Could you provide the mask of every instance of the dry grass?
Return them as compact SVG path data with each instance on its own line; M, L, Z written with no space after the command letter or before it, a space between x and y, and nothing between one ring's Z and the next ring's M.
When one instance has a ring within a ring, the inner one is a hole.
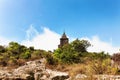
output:
M75 64L71 65L65 68L69 70L69 72L70 76L74 76L78 74L85 74L85 72L86 68L84 64Z
M78 64L74 64L68 65L64 64L60 65L62 64L52 66L52 70L53 69L60 71L68 72L71 78L71 79L75 80L76 75L79 74L84 74L88 77L80 79L81 80L96 80L96 77L92 76L98 74L98 75L101 74L106 74L110 75L110 74L114 75L115 74L117 70L116 71L116 67L114 67L110 66L109 62L110 61L106 60L102 62L98 60L99 61L89 61L85 63Z

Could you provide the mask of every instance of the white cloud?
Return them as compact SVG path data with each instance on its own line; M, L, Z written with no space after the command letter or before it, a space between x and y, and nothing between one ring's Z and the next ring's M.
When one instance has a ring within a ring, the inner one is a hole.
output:
M34 32L38 34L32 38L33 39L27 39L23 41L22 40L22 44L23 44L29 47L29 46L33 46L37 49L51 50L56 49L59 43L59 41L60 35L56 33L53 31L52 31L49 29L45 27L43 27L43 33L39 33L38 31L33 28L35 27L31 27L27 30L27 34L28 38L30 38L31 32L34 33Z
M10 40L0 36L0 45L7 45L10 44L8 43L12 41Z
M92 45L92 46L88 48L88 51L91 52L101 52L102 51L107 52L111 54L118 52L119 52L120 47L117 47L113 46L111 42L105 42L100 40L98 36L93 36L91 39L86 37L87 38L83 38L81 39L85 39L89 41Z

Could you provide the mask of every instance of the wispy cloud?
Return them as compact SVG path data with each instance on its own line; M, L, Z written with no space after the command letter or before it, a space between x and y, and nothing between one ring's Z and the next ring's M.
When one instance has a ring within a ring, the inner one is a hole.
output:
M32 26L34 25L30 25L29 29L26 31L26 39L29 40L33 39L34 37L39 35L39 32Z

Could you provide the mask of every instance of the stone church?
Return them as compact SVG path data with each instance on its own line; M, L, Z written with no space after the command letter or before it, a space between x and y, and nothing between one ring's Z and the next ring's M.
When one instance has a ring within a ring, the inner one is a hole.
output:
M69 40L66 35L65 33L65 31L60 39L60 45L59 43L58 48L60 48L64 46L65 44L69 44Z

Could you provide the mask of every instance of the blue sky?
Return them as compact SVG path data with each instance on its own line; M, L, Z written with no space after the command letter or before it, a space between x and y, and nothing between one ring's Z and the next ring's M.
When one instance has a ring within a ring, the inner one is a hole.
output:
M31 24L38 32L42 34L45 30L44 26L45 27L56 33L60 35L61 34L65 31L66 31L67 35L72 38L80 38L84 37L91 38L94 36L98 36L100 39L101 40L108 43L111 42L113 46L120 46L120 36L119 38L120 30L120 0L0 0L0 36L1 36L10 40L15 40L13 41L21 42L26 39L26 31L30 28Z

